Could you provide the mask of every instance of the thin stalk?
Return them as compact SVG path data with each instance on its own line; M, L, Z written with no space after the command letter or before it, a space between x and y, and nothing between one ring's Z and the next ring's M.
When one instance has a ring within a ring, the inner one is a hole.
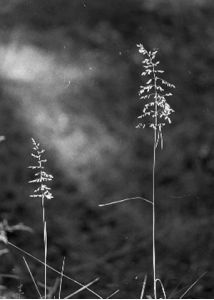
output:
M95 278L95 279L86 285L74 292L65 297L64 299L68 299L72 297L82 291L86 288L91 286L93 284L99 280L99 278Z
M115 291L110 295L105 299L110 299L111 298L120 291L119 289Z
M162 127L167 123L171 123L170 115L174 111L166 101L166 97L172 96L172 93L164 93L165 89L164 86L168 88L174 88L176 87L155 74L164 73L164 71L156 67L159 63L159 61L154 61L156 57L157 50L153 51L148 51L144 48L143 44L138 44L139 50L141 54L146 57L142 62L145 69L141 76L148 76L149 78L145 85L140 86L140 90L139 93L140 99L145 99L147 102L144 107L142 115L138 116L138 119L142 119L147 118L145 123L138 122L140 123L135 128L144 128L148 126L154 130L153 137L153 153L152 176L152 202L153 206L152 213L152 256L153 274L153 278L154 298L157 299L157 281L162 285L161 281L156 278L156 211L156 192L155 188L156 182L156 150L160 140L161 149L163 148L163 144ZM151 101L149 100L151 96L155 96ZM158 84L158 80L160 80L160 85Z
M207 272L204 272L203 274L198 277L198 279L193 282L190 286L191 287L187 287L189 288L179 297L179 299L183 299L184 296L195 286L198 282Z
M42 296L40 292L37 284L35 280L28 264L24 256L23 259L28 271L33 282L37 292L40 298L41 300L42 298Z
M144 295L146 286L147 279L147 275L145 275L143 283L141 292L140 299L144 299Z
M155 176L156 158L156 135L157 137L156 129L154 129L153 154L153 163L152 188L152 194L153 204L152 209L153 207L152 214L152 221L153 225L152 230L152 234L153 240L152 238L153 256L153 280L154 294L154 298L157 299L156 286L156 257L155 238L155 220L156 222L155 215Z
M45 288L45 293L44 297L46 300L47 296L47 235L46 220L45 207L45 203L44 199L45 197L46 196L42 195L42 203L43 217L43 221L44 233L43 231L44 237L44 262L45 266L43 267L45 267L44 272Z
M156 226L155 203L155 176L156 162L156 158L157 138L157 128L158 124L157 115L157 82L156 84L157 78L155 74L155 68L154 64L150 58L152 64L153 74L154 84L155 96L154 94L155 106L155 120L154 129L153 148L153 158L152 177L152 200L153 204L152 217L152 224L153 222L152 230L153 242L152 240L153 248L153 252L152 250L153 256L153 280L154 294L154 298L157 299L156 282L156 245L155 240Z
M65 259L65 258L64 256L61 270L60 280L59 291L59 298L60 300L61 296L62 283L64 271Z

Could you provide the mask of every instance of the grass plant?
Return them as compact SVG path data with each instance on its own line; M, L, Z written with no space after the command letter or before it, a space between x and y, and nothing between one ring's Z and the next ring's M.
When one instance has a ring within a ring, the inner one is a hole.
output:
M159 68L159 62L156 57L158 50L147 51L142 44L138 44L139 52L143 57L142 63L143 67L143 71L141 75L143 79L143 83L140 87L139 96L143 103L142 113L138 117L139 122L136 127L140 129L148 127L152 129L153 133L152 166L152 200L139 196L133 197L102 204L99 205L100 207L109 205L120 204L127 201L134 200L141 200L152 206L152 254L153 294L151 298L157 299L160 298L167 298L166 292L163 284L161 280L157 275L156 246L156 232L157 228L156 223L156 205L157 201L156 192L156 175L157 153L158 145L163 150L163 129L167 124L171 124L171 115L174 111L166 100L172 95L171 89L176 87L161 77L165 70ZM37 143L32 137L33 150L31 154L36 163L28 167L34 171L34 178L28 182L36 187L30 197L41 199L43 231L44 255L44 261L39 259L31 254L20 248L7 239L7 232L19 230L26 230L30 231L31 229L21 223L10 227L6 220L0 223L0 241L11 246L23 254L38 262L44 266L44 283L38 283L31 271L28 263L25 257L23 257L24 262L39 297L47 299L55 295L58 289L58 298L61 299L62 285L63 277L77 284L80 288L68 294L64 299L68 299L75 296L82 291L87 290L97 298L102 299L100 295L91 289L90 287L100 279L96 278L88 283L84 284L64 274L65 264L65 256L63 259L61 271L56 270L47 263L48 253L48 240L46 210L46 201L54 198L51 189L48 185L53 179L52 175L47 173L45 169L45 164L48 160L43 157L45 150L40 147L40 143ZM48 287L47 282L47 269L51 270L60 276L52 287ZM197 283L203 276L204 276L205 272L196 280L181 294L180 299L184 297ZM144 299L147 280L147 275L145 275L142 285L140 299ZM117 290L105 298L107 299L111 298L117 294L120 290ZM44 296L40 291L39 286L44 287ZM160 285L161 295L158 294L157 289Z
M8 224L7 220L3 220L0 224L0 241L6 245L11 247L15 249L20 252L23 256L24 263L27 269L35 288L39 298L43 298L48 299L53 297L57 290L59 285L58 295L59 299L61 298L62 284L63 278L71 281L80 287L65 297L67 299L76 295L85 290L87 290L94 296L99 299L103 299L100 295L91 289L90 287L100 279L96 278L88 283L84 284L72 278L64 273L65 262L65 258L64 256L61 271L59 271L48 264L47 263L48 250L47 235L47 223L46 216L45 201L53 198L51 188L47 186L47 182L52 182L53 176L47 173L44 164L48 161L43 158L44 150L40 148L40 144L38 143L32 138L33 148L33 153L31 155L36 161L38 163L28 167L36 172L34 174L34 179L30 180L29 183L36 185L34 190L30 197L35 198L41 198L42 214L43 229L44 251L44 262L30 253L19 247L13 243L8 239L7 233L17 231L28 231L32 232L31 228L21 223L11 226ZM28 263L25 256L27 256L37 262L38 262L44 266L44 284L36 281ZM54 286L50 287L47 284L47 268L60 276L56 280ZM39 285L44 289L44 297L39 289ZM7 253L9 250L5 249L4 253ZM13 278L18 279L15 275ZM6 275L12 277L10 275L6 274Z
M156 246L155 242L156 226L156 197L155 188L156 156L156 152L159 142L162 150L163 146L163 135L162 131L163 127L167 124L171 124L171 119L170 115L174 111L167 102L166 97L172 96L172 93L168 91L171 88L175 88L175 86L164 79L159 75L165 72L158 66L160 62L156 58L157 50L147 51L142 44L137 45L139 49L139 53L145 57L142 62L144 70L141 74L142 77L147 77L147 81L145 85L140 86L139 96L141 100L145 102L142 114L137 118L143 121L137 125L137 128L144 128L147 126L153 129L153 154L152 177L152 241L153 273L153 280L154 298L157 299L157 282L159 282L162 288L163 294L166 299L166 295L161 280L157 278L156 271Z
M144 106L142 112L143 113L137 117L140 121L136 128L143 128L148 127L153 130L153 151L152 174L152 200L141 197L128 198L104 204L100 204L99 206L103 206L121 203L130 200L140 199L152 205L152 247L153 281L153 286L154 298L157 299L157 283L160 284L164 298L166 298L166 294L161 280L157 278L156 271L156 199L156 191L155 187L156 171L156 159L157 161L156 153L159 143L163 150L163 127L167 124L171 124L171 115L174 111L168 103L166 99L173 95L169 90L176 87L160 76L165 71L159 68L159 62L156 58L157 50L147 51L143 45L138 43L139 53L143 55L142 65L144 69L140 76L148 78L145 85L141 85L139 93L140 100L144 100ZM144 279L141 295L141 299L144 295L146 280L146 276Z
M47 160L43 158L43 153L44 155L45 150L40 148L40 144L38 143L32 138L33 148L33 153L31 153L32 157L36 160L37 164L28 167L36 171L34 174L34 179L28 182L36 185L36 188L30 196L30 197L37 198L41 198L42 212L43 229L44 247L44 265L45 263L44 280L45 283L44 288L44 294L45 300L47 297L47 251L48 247L47 234L47 223L46 219L45 200L49 200L53 198L53 196L51 192L51 188L46 185L46 183L52 181L53 177L52 175L47 173L45 170L44 164L48 161Z

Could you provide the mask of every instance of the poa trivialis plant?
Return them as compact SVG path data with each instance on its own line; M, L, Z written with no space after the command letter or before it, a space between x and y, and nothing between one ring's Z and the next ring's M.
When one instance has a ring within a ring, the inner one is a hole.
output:
M156 276L156 259L155 236L156 231L155 196L155 180L156 158L156 151L160 141L161 147L163 149L163 135L162 131L164 126L167 124L171 124L171 115L174 111L170 106L166 99L173 94L168 90L176 87L164 79L159 75L165 72L159 68L159 62L156 58L157 50L148 51L144 48L143 44L138 44L139 52L144 57L142 63L144 69L140 76L147 78L146 84L140 86L139 96L144 102L142 113L138 118L140 121L136 128L143 128L147 127L152 128L153 132L153 156L152 179L152 205L153 241L153 248L152 252L153 260L153 280L154 298L157 299L157 283L159 282L161 285L163 293L165 293L162 283Z
M175 111L170 106L166 99L172 95L170 89L175 87L174 85L162 78L160 74L164 73L164 70L160 69L158 66L160 62L155 58L158 52L155 48L153 51L147 51L142 44L138 44L139 53L143 55L142 65L143 63L143 71L140 76L147 78L145 85L141 85L139 93L140 99L144 101L144 104L141 115L138 116L139 122L136 128L143 128L148 127L153 130L153 155L152 178L152 201L142 197L136 197L128 198L104 204L100 204L99 206L104 207L103 206L121 203L126 201L140 199L152 205L152 246L153 268L153 282L154 298L157 299L157 283L160 284L164 297L166 298L166 294L161 280L156 275L156 252L155 241L156 225L155 202L155 181L156 159L156 152L159 142L163 150L163 127L167 124L171 124L171 114ZM147 276L145 276L140 298L143 299L146 284Z
M53 198L52 191L51 193L51 188L47 186L47 182L49 182L53 180L53 176L45 171L45 167L44 165L47 161L47 160L43 158L43 157L45 150L40 148L40 144L38 143L32 138L33 147L33 151L31 155L35 160L38 163L36 164L28 167L36 171L35 172L33 180L29 181L29 183L36 185L36 188L30 196L31 197L36 198L40 198L41 200L42 207L43 221L43 226L44 248L44 255L45 273L44 277L45 283L45 300L47 296L47 246L47 226L46 217L45 204L45 200L49 200Z
M44 298L52 298L49 293L53 294L57 288L56 284L60 284L59 289L59 299L61 296L62 278L68 279L80 286L80 288L68 295L66 298L72 297L85 290L87 290L98 298L102 298L101 296L90 288L90 286L97 282L100 278L96 278L85 285L74 279L64 274L64 259L61 272L55 269L47 264L47 251L48 247L47 238L47 224L46 217L45 200L51 200L53 197L51 189L47 184L53 180L53 176L45 171L45 164L48 160L43 157L45 150L40 148L40 143L38 143L32 138L33 147L33 151L30 155L36 160L36 164L29 166L29 168L35 170L34 177L29 183L34 184L35 188L33 192L29 197L36 198L40 198L42 206L42 213L44 245L44 262L38 259L32 255L13 244L9 242L8 243L15 248L25 254L44 265L45 270L44 279L45 280L44 287L45 291ZM47 287L47 268L51 270L60 275L60 281L56 281L56 283L53 287ZM42 297L37 284L33 276L29 266L25 258L23 258L26 266L36 289L38 294L41 299Z
M7 233L20 230L28 231L32 232L32 229L22 223L17 224L12 226L8 224L7 220L3 220L3 222L0 222L0 242L1 242L12 247L21 253L24 254L23 259L35 288L40 299L47 298L52 298L56 291L59 285L58 297L61 298L62 283L62 279L65 278L79 286L79 288L73 292L68 295L65 299L70 298L86 290L101 300L102 298L100 295L91 289L90 287L100 279L96 278L88 283L84 284L72 278L64 273L64 263L65 257L63 261L62 270L60 271L47 264L47 228L46 221L45 200L49 200L53 198L51 189L46 183L53 180L53 176L45 171L45 164L47 160L43 158L45 150L41 149L39 144L32 138L33 147L33 151L30 155L35 159L36 163L28 168L35 170L34 179L28 182L35 185L35 188L33 192L29 197L36 198L40 198L42 206L44 235L44 262L30 253L19 247L10 241L8 239ZM44 296L40 293L39 286L32 273L28 263L25 257L26 256L43 265L45 269L45 284L40 283L40 285L44 286L45 290ZM47 286L47 268L59 276L52 287ZM8 252L7 247L0 252L0 256ZM0 139L1 142L1 136Z
M0 256L8 253L9 251L7 245L15 249L24 255L23 259L31 278L38 295L40 299L45 298L52 298L59 284L59 298L61 298L62 283L62 279L65 278L79 286L79 288L65 297L66 299L72 297L85 290L87 290L92 294L101 300L102 298L100 295L91 289L90 287L100 279L96 278L88 283L84 284L72 278L64 273L64 259L63 261L62 270L60 271L47 264L47 228L46 224L45 203L45 199L49 200L53 198L53 196L51 192L51 188L47 186L47 182L53 180L53 176L47 173L44 166L47 160L43 158L44 150L40 148L40 144L33 139L32 138L33 145L33 149L32 156L36 161L38 163L29 167L35 171L34 179L28 182L36 185L36 188L30 196L34 198L40 198L42 203L43 216L44 234L45 257L45 261L43 261L21 248L16 245L8 239L8 233L16 231L25 231L32 232L33 230L29 227L21 223L14 225L9 225L7 220L3 220L0 224L0 242L4 243L6 247L0 250ZM40 292L39 287L32 273L28 263L25 257L26 256L41 264L45 267L45 283L47 278L46 273L47 268L61 277L57 278L53 287L48 287L46 282L45 285L45 292L44 298L42 295ZM19 296L22 297L22 293L19 287ZM0 135L0 143L3 137Z

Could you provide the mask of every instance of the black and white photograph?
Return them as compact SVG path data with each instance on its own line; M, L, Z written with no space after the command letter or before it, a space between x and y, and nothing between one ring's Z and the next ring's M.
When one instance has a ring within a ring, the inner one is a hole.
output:
M214 0L0 0L0 299L214 299Z

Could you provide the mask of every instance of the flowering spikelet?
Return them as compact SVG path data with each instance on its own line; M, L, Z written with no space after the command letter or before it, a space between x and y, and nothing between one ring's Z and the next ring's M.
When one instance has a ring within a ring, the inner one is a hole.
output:
M44 164L48 161L45 159L43 159L43 155L45 151L44 149L40 149L40 144L35 142L35 141L32 137L33 149L33 153L31 153L31 156L36 160L38 164L30 166L28 167L34 170L37 170L35 174L34 175L34 179L28 182L31 183L37 184L37 187L32 194L29 196L34 198L39 197L43 199L45 199L45 198L49 200L53 198L53 196L51 192L51 188L46 185L45 183L49 181L52 181L53 177L51 174L47 174L44 169Z
M147 76L148 78L146 85L141 85L139 93L140 99L144 100L145 104L142 113L138 118L139 119L145 121L139 123L135 128L144 128L147 126L157 131L156 144L156 148L158 145L160 139L162 148L163 145L162 128L168 123L171 123L170 115L174 111L166 101L166 97L172 96L172 93L168 91L171 88L175 88L175 86L162 78L159 74L164 73L164 71L158 68L159 63L156 59L156 55L158 51L154 49L153 51L147 51L142 44L138 44L139 52L144 55L144 59L142 62L144 69L140 76Z

